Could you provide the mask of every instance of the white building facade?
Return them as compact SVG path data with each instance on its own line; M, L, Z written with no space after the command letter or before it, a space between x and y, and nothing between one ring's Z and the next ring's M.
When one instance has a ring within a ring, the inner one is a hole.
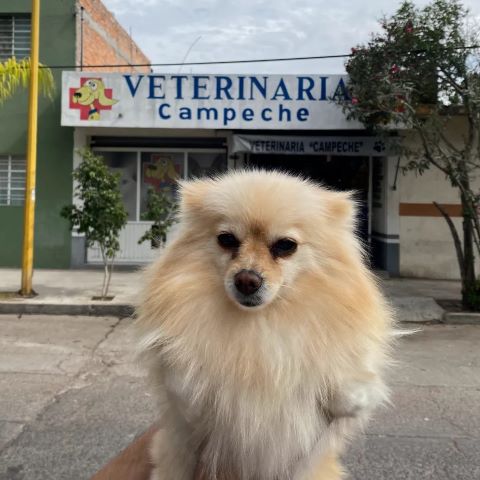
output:
M140 264L151 261L157 253L148 243L138 244L138 240L151 223L142 220L148 188L174 190L175 180L215 174L232 168L250 168L279 169L307 176L333 188L356 191L359 204L359 234L369 250L372 266L390 274L440 278L458 278L454 252L446 225L431 207L433 200L457 205L456 192L434 172L427 172L426 177L418 179L414 175L402 176L401 160L395 153L396 133L387 139L372 137L358 122L348 121L334 99L346 95L346 77L339 75L296 75L240 74L218 75L188 74L139 74L64 72L62 87L62 125L75 127L75 152L86 146L101 154L109 167L121 173L120 187L128 214L128 224L122 233L119 263ZM83 238L73 234L72 266L80 266L101 261L96 248L86 250ZM74 168L81 159L74 153Z

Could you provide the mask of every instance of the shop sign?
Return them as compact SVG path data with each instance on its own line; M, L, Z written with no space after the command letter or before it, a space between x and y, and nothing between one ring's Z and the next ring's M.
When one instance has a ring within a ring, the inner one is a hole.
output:
M63 72L62 83L62 126L90 126L138 128L268 129L328 130L337 129L363 129L360 123L347 120L342 110L334 101L339 98L348 98L345 75L296 75L240 74L211 75L197 74L133 74L77 72Z
M234 135L233 142L233 151L240 153L294 155L327 155L350 156L382 156L392 154L395 146L392 140L383 139L375 137L345 136L284 136Z

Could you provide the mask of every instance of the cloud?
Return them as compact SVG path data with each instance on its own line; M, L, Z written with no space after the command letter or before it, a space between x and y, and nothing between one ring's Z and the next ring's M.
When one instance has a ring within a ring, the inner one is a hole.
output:
M127 31L131 26L134 38L153 63L181 62L192 45L187 61L238 60L256 58L310 56L349 53L351 47L368 40L370 33L379 29L378 21L384 14L389 15L398 7L399 1L381 0L337 2L321 0L244 0L103 0ZM193 67L183 66L183 72L228 72L303 73L337 73L343 71L343 59ZM476 14L480 13L476 0L470 0L463 2ZM179 67L158 68L159 71L178 71ZM418 4L423 5L428 1L422 0Z

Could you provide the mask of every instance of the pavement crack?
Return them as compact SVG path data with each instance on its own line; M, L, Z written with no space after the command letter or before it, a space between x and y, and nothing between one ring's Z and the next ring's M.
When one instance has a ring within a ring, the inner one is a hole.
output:
M55 367L70 380L64 387L53 395L48 403L46 403L40 411L39 410L32 420L24 424L22 429L17 435L4 445L0 451L2 452L20 438L24 433L26 428L42 420L47 411L54 405L60 402L61 398L73 390L79 390L88 387L91 383L86 379L92 374L90 362L100 355L97 351L115 330L123 319L123 317L116 319L109 327L105 333L93 347L90 352L88 359L80 369L75 374L71 375L64 367L65 363L72 359L73 353L71 352L65 357L61 359L56 363Z
M457 439L453 438L451 439L455 450L461 455L462 455L462 457L466 458L466 456L465 454L460 447L458 443Z
M107 341L110 336L115 330L125 317L121 317L116 319L116 320L109 328L105 333L103 337L96 343L91 351L91 357L94 357L98 349L103 343Z
M442 419L446 421L450 426L464 434L467 438L471 438L471 435L460 425L455 422L449 417L445 408L431 392L430 393L430 397L432 401L437 407L441 415Z
M55 366L56 366L56 368L60 370L63 374L68 375L69 373L63 366L66 362L70 360L73 355L71 351L66 357L59 360Z
M26 427L27 423L23 422L11 421L8 422L20 425L20 429L18 433L18 434L11 438L1 446L0 451L0 455L10 447L23 433Z

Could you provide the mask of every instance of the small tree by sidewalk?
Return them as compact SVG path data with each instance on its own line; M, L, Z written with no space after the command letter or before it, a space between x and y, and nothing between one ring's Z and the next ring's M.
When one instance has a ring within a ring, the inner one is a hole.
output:
M372 131L390 134L395 127L412 131L420 143L420 149L403 142L400 152L409 160L404 168L422 174L426 169L435 168L441 171L458 192L462 207L463 231L459 233L448 213L440 204L434 203L445 219L453 237L462 283L462 308L469 310L480 310L480 285L475 274L475 255L480 256L480 196L474 183L480 176L480 37L478 29L468 24L468 11L456 0L435 0L421 10L405 0L393 16L383 20L381 33L373 35L369 43L352 49L352 54L345 65L349 78L348 90L351 98L338 99L349 117L359 120ZM446 126L458 114L465 118L465 134L456 140L450 137Z
M176 222L175 216L178 209L178 204L170 198L168 194L164 192L157 192L150 186L147 191L147 198L146 211L141 215L141 219L145 221L152 221L153 223L150 227L139 240L138 245L146 241L150 241L152 248L156 249L164 246L167 238L168 229Z
M106 299L108 292L116 254L119 249L119 232L125 226L128 216L123 204L122 198L119 188L119 175L110 171L104 162L102 157L96 155L91 151L87 149L81 151L82 163L73 171L73 177L77 184L75 188L75 195L78 200L78 204L65 206L60 214L69 221L71 230L75 229L79 232L85 234L87 247L97 244L100 249L104 266L104 277L101 295L101 299Z

